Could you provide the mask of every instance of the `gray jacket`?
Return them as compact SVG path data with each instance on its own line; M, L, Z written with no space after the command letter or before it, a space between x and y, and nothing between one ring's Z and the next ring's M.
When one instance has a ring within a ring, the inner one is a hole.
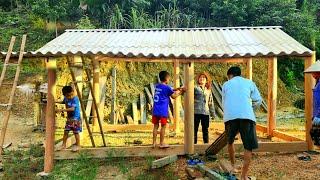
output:
M210 116L214 118L216 117L215 110L212 93L211 94L211 90L207 89L208 88L203 89L199 86L196 86L194 89L194 112L195 114L212 115Z

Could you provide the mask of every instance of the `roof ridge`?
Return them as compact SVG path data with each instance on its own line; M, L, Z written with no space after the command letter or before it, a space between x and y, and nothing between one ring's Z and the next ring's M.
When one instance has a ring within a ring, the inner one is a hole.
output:
M238 29L280 29L283 27L281 26L241 26L237 27L211 27L193 28L156 28L138 29L67 29L64 31L69 32L95 32L93 31L100 32L108 32L123 31L127 32L140 31L180 31L178 30L185 31L204 30L217 30Z

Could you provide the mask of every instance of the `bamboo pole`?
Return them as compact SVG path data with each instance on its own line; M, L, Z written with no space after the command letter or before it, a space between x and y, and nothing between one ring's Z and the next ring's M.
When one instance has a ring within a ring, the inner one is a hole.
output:
M194 63L190 63L188 64L184 64L184 84L187 89L187 91L184 98L184 108L185 106L184 113L184 141L185 154L193 154L194 152Z
M55 88L56 80L56 60L54 59L49 59L47 63L48 75L48 92L47 99L46 120L46 133L45 131L46 136L44 164L44 172L47 173L51 172L53 168L54 154L55 126L55 102L56 86Z
M174 126L173 128L176 133L179 133L180 131L180 114L181 102L181 98L180 96L175 99L174 100L174 110L173 114L174 118ZM174 88L179 88L180 86L180 80L179 76L180 72L179 61L177 60L175 61L174 62Z
M305 80L304 84L305 96L305 114L306 122L305 126L306 136L306 141L308 146L308 150L313 150L314 148L314 146L310 135L310 131L312 126L313 106L313 100L312 89L313 89L315 85L315 81L311 74L307 73L305 73L304 76ZM305 69L306 69L314 63L315 63L316 56L316 52L314 50L311 57L306 57L304 58L305 64Z
M97 107L99 107L100 101L100 79L99 81L100 73L100 65L99 61L95 60L93 60L93 92L95 99L98 104L97 103ZM96 131L98 126L98 121L97 114L95 108L95 106L92 106L93 125L93 131ZM97 112L100 112L100 108L99 111Z
M277 57L267 58L268 64L268 115L267 113L268 124L267 129L268 127L268 136L271 137L273 136L273 130L277 129L276 128L276 115L277 95Z
M4 66L3 66L0 78L0 86L1 86L5 76L7 66L5 64L9 63L9 61L11 56L12 50L13 52L13 47L15 43L16 37L14 36L12 36L9 46L4 62Z

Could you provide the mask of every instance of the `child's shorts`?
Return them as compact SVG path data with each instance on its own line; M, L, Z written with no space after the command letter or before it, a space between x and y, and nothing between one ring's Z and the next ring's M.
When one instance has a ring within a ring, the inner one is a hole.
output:
M82 130L81 120L74 119L70 118L68 118L65 126L65 131L73 131L73 133L77 134L83 131Z
M166 125L167 123L167 117L155 116L153 114L152 118L152 122L153 124L157 124L161 123L161 125Z

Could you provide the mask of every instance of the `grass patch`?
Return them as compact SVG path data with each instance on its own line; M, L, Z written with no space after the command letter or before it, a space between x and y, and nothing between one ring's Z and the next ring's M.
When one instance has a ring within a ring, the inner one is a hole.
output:
M79 154L79 156L76 160L70 161L71 160L65 161L61 161L57 163L56 164L54 169L49 179L54 179L54 180L58 179L69 180L94 180L97 174L99 163L97 160L88 158L89 157L88 153L84 152Z
M3 179L9 179L7 180L16 179L34 179L37 173L42 171L44 166L43 153L44 155L44 149L42 146L36 145L31 145L30 149L27 151L20 150L12 151L7 151L4 155L4 160L3 162L4 166Z

